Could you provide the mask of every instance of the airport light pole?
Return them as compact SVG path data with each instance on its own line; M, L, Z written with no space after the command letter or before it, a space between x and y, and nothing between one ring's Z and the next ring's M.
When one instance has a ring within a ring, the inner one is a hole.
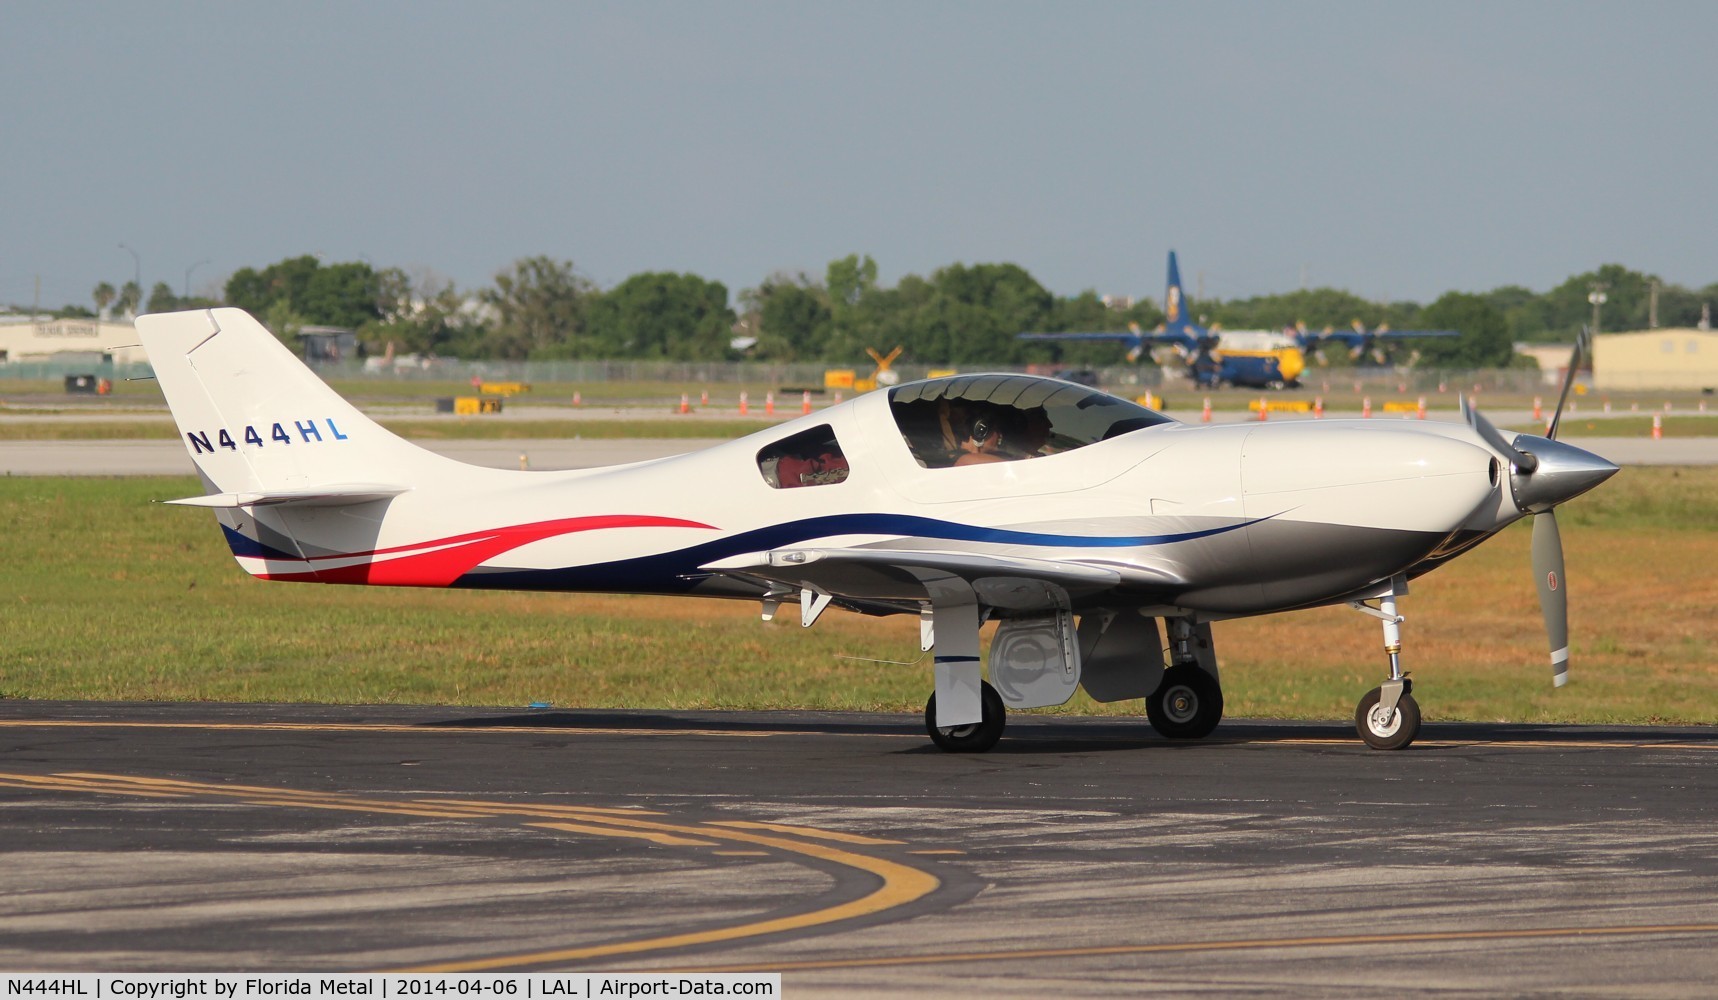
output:
M190 265L185 271L184 288L183 297L188 299L190 297L189 292L190 282L192 273L197 267L210 262L209 259L204 259Z

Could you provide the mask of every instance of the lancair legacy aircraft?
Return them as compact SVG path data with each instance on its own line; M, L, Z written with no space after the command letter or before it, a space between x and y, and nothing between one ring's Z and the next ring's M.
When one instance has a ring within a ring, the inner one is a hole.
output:
M327 583L689 595L760 600L765 620L793 601L808 628L831 605L866 614L916 614L924 650L934 649L934 692L924 713L931 741L947 751L987 751L1003 733L1006 709L1061 705L1081 686L1099 702L1143 698L1150 723L1167 738L1203 738L1219 723L1223 705L1210 624L1221 619L1344 603L1382 620L1389 675L1358 703L1357 732L1373 748L1405 748L1419 729L1419 712L1400 662L1399 602L1409 582L1524 516L1535 516L1533 551L1558 685L1566 678L1567 649L1562 554L1552 508L1612 476L1616 466L1548 436L1504 436L1474 410L1464 424L1351 421L1192 426L1077 384L1013 374L964 375L893 386L698 453L603 469L540 473L476 468L427 452L390 434L334 393L247 313L228 308L145 316L136 325L207 494L170 502L212 508L241 567L264 579ZM998 622L983 680L980 627Z

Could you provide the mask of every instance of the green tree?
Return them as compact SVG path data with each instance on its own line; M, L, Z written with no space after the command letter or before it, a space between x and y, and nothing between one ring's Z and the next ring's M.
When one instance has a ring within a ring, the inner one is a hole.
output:
M120 289L115 302L116 311L122 315L135 316L138 311L142 297L141 289L135 281L128 281Z
M298 311L313 276L320 266L316 258L310 254L270 264L260 272L248 267L235 272L228 280L225 291L228 304L241 308L260 317L278 302L285 302L289 308Z
M147 305L147 311L152 313L173 311L181 307L179 298L166 282L157 282L151 290Z
M97 284L93 290L92 295L99 315L105 315L110 304L114 302L117 296L117 292L111 284L104 281Z
M309 325L303 316L297 313L286 299L282 298L273 302L256 318L296 355L302 353L302 346L298 338L298 333L304 326Z
M381 318L379 280L373 268L364 262L337 263L324 267L313 255L303 255L272 264L260 271L245 267L234 273L227 283L225 291L227 302L260 317L274 312L278 315L291 314L307 325L326 325L356 329Z
M689 360L719 360L727 356L736 316L728 304L726 286L691 274L649 272L635 275L598 297L592 304L588 317L590 336L605 356L650 359Z
M806 275L789 276L777 274L758 286L742 293L741 301L755 325L759 340L753 353L760 358L789 361L819 357L831 332L832 314L827 290L814 284Z
M302 289L291 300L293 307L313 324L343 327L355 330L367 323L379 320L382 315L378 303L378 280L370 264L359 262L348 262L319 267L310 272Z
M1617 264L1606 264L1594 271L1573 276L1543 296L1548 325L1537 340L1572 342L1579 329L1592 323L1592 309L1589 296L1595 285L1600 287L1606 299L1600 310L1600 332L1646 329L1651 282L1657 279Z
M934 273L936 297L929 324L920 331L920 338L906 347L921 360L962 365L987 362L1011 362L1025 355L1024 344L1016 338L1018 333L1043 328L1052 311L1053 297L1027 272L1015 264L980 264L968 266L956 263Z
M1514 352L1505 315L1484 296L1449 291L1423 310L1420 320L1431 328L1457 330L1460 337L1420 341L1417 345L1423 366L1455 368L1509 368L1513 362Z
M497 319L487 340L493 356L514 359L536 356L602 357L586 334L586 313L596 292L595 285L575 273L573 262L538 256L516 260L510 270L497 274L494 288L484 291L481 298L495 309Z
M864 349L877 339L874 328L887 304L877 300L877 263L868 255L851 254L827 264L825 285L831 312L829 331L824 341L823 356L831 361L857 364L866 357Z

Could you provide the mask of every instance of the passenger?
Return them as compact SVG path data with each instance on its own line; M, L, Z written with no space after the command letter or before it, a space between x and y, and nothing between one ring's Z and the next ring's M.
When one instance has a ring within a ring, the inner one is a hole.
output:
M1016 459L1033 459L1050 454L1050 414L1046 414L1045 407L1034 407L1025 411L1013 411L1002 436L1004 453Z

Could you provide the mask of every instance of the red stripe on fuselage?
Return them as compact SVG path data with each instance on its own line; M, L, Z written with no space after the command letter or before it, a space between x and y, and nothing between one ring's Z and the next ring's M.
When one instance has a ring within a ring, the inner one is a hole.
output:
M605 515L562 519L511 526L363 552L310 557L310 571L262 574L263 579L288 581L397 586L447 587L478 565L502 553L538 540L579 532L620 528L666 527L716 530L712 525L674 518L630 515ZM314 564L334 560L385 556L431 547L435 550L337 567L318 567Z

